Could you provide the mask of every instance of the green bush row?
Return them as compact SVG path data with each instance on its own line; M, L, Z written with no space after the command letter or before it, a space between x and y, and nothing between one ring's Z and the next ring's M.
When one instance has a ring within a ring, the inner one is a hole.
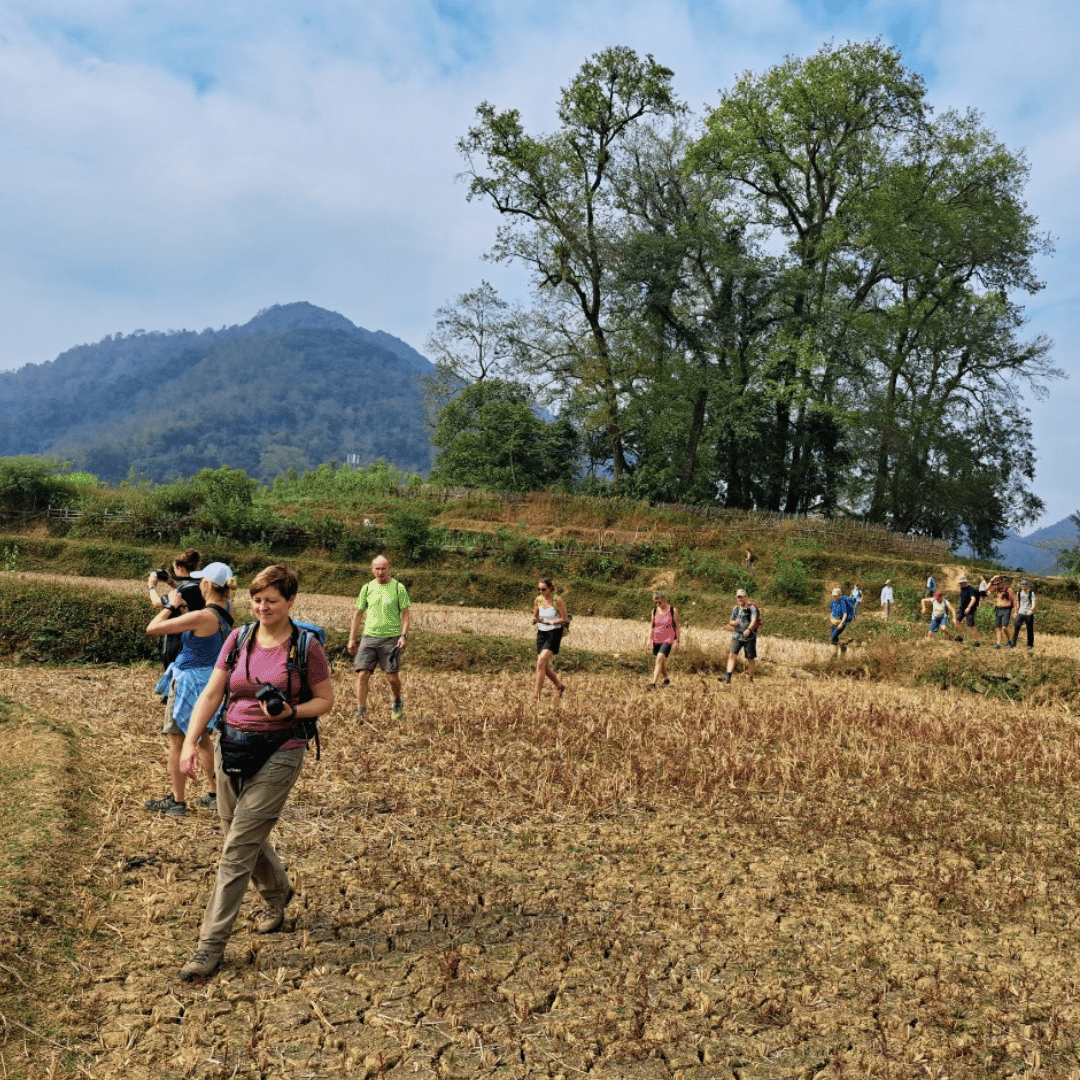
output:
M158 645L144 633L148 617L147 605L141 597L118 595L100 590L0 578L0 649L15 662L125 664L154 659L158 654Z

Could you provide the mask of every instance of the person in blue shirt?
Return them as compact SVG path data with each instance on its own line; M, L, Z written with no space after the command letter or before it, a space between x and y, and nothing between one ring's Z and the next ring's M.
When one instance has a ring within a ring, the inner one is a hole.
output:
M848 645L840 643L840 637L849 620L847 606L844 602L843 594L841 589L835 587L832 591L830 607L831 629L830 639L834 659L842 651L846 651Z

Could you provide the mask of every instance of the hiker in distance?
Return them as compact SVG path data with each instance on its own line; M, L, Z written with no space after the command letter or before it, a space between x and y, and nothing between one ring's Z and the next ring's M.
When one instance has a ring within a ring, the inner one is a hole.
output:
M667 661L673 649L678 651L680 630L678 611L667 599L666 594L657 590L653 595L654 605L648 642L655 657L654 671L647 690L654 690L659 686L668 686L670 682L667 667Z
M146 800L146 810L181 818L186 812L186 776L180 769L181 751L193 708L211 678L215 663L233 624L229 608L230 589L235 587L231 569L224 563L213 562L202 571L192 571L192 576L197 579L205 605L202 609L187 612L179 588L175 589L146 629L146 633L157 638L175 634L181 645L179 654L163 674L157 690L167 695L163 730L168 742L168 767L171 789L164 798ZM209 782L209 791L198 802L199 807L216 808L217 786L213 751L209 731L196 745L200 765Z
M952 614L955 628L957 621L954 609L941 590L936 590L932 597L924 597L921 601L921 611L924 616L929 603L931 616L927 638L932 639L938 632L943 630L947 631L950 613ZM947 633L942 635L943 639L947 639Z
M969 628L971 634L975 640L971 643L974 648L980 646L979 635L976 625L977 612L981 599L979 590L971 586L966 576L962 574L958 580L960 591L955 621L957 636L961 634L965 625Z
M253 883L266 907L256 916L255 933L274 933L282 927L293 890L285 869L269 839L302 768L311 722L334 707L334 694L326 655L317 639L310 640L306 657L306 675L297 655L301 632L290 619L298 590L297 575L285 566L273 565L258 573L250 585L251 606L257 623L233 631L218 656L211 678L192 711L181 753L180 769L191 778L197 770L198 742L229 692L225 726L217 747L218 811L225 834L214 886L204 914L198 948L178 974L183 981L207 978L219 968L249 883ZM242 648L237 649L242 634L246 635Z
M562 597L555 594L554 585L550 579L540 579L537 587L538 595L534 598L531 615L531 624L537 627L536 646L537 657L535 686L532 702L539 703L545 679L550 679L555 689L555 699L560 702L565 691L565 684L560 681L554 666L554 657L558 655L564 631L569 622L566 606Z
M410 622L410 599L404 585L392 577L391 566L385 555L378 555L371 563L372 580L363 586L358 596L351 620L347 651L356 658L354 664L357 674L357 718L366 716L370 677L377 665L384 672L393 697L391 716L396 721L404 717L400 671L401 656L406 648ZM357 641L358 630L361 634L359 647Z
M990 594L993 598L996 640L994 648L998 649L1009 642L1008 631L1014 609L1016 605L1015 596L1009 585L1009 581L1000 575L994 575L990 581Z
M169 570L152 570L148 577L149 601L159 613L169 604L167 617L181 614L185 611L193 611L203 606L199 582L191 575L199 567L201 560L200 551L189 547L174 559ZM166 669L179 655L182 646L180 638L163 636L161 642L161 654L162 668ZM181 602L177 604L172 596L163 596L159 591L160 585L168 585L170 594L175 590L179 592Z
M751 602L744 590L740 589L736 591L736 602L729 623L733 631L724 683L730 685L738 654L741 650L747 662L749 679L752 684L756 666L756 652L757 634L761 622L760 613L756 605Z
M1032 649L1034 644L1035 593L1029 582L1021 579L1016 597L1016 612L1014 624L1014 634L1012 640L1008 643L1010 647L1015 647L1019 639L1021 628L1026 626L1026 643L1028 649Z
M855 617L854 602L850 596L844 596L840 588L834 588L831 595L830 606L830 620L831 624L830 641L833 652L833 658L837 657L841 651L846 652L847 644L840 641L841 635L846 627Z
M887 579L881 591L880 598L880 605L883 612L884 618L887 622L891 615L895 600L893 586L891 579Z

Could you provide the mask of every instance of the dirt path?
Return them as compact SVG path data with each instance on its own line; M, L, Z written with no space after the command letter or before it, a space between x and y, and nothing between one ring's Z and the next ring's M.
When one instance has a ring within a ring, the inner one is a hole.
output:
M533 635L528 611L514 612L507 610L414 603L413 629L434 633L469 632L531 639ZM585 616L574 616L570 640L574 646L590 651L616 654L645 650L648 630L648 622ZM354 606L354 597L300 592L295 611L297 617L344 632L348 630ZM786 639L765 635L758 646L761 661L794 666L827 659L830 653L827 645ZM147 591L144 583L127 579L91 578L20 572L11 576L107 590L141 596ZM730 642L730 632L717 628L693 628L685 632L684 647L726 653ZM237 612L242 620L250 610L246 593L239 591L234 601Z

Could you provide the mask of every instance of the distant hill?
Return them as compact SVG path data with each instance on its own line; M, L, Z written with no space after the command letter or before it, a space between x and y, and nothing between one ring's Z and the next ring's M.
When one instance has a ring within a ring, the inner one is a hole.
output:
M1006 567L1034 574L1048 574L1053 573L1059 549L1075 546L1080 539L1077 529L1069 516L1058 522L1035 531L1025 536L1009 533L996 549L996 561ZM970 556L971 552L969 548L963 546L957 553Z
M41 454L61 456L113 483L135 473L160 482L228 464L266 482L291 468L302 471L355 454L365 464L381 457L406 471L427 472L431 464L430 432L424 421L420 378L436 370L427 359L393 335L359 328L343 316L305 302L268 307L245 324L215 330L152 332L138 330L67 350L52 361L0 374L0 455Z

